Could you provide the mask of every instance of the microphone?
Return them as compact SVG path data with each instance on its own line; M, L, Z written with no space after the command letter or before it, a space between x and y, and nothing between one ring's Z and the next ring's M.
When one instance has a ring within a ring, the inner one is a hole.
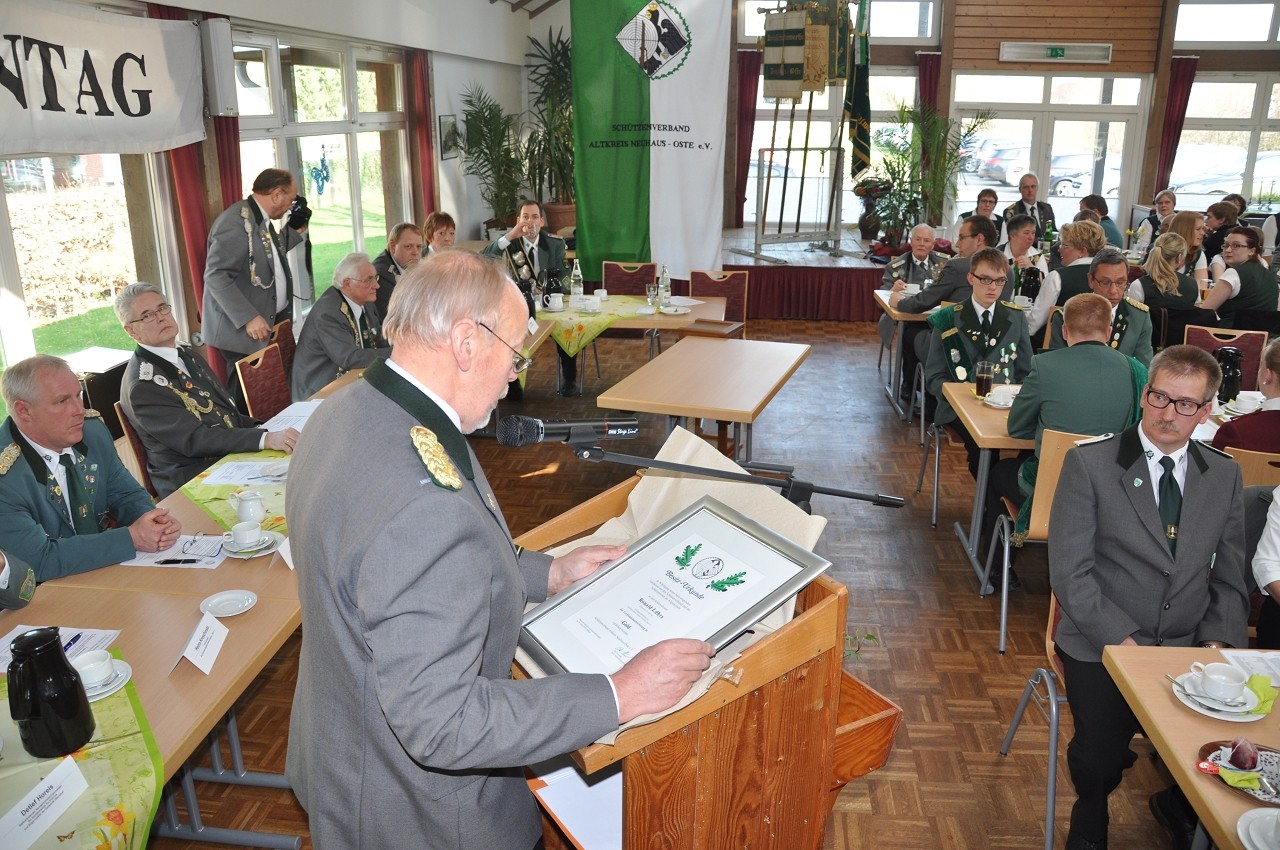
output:
M606 439L622 438L633 439L639 435L638 419L631 417L608 420L572 420L546 421L522 415L510 415L498 421L496 437L499 444L510 447L521 447L549 440L577 443Z

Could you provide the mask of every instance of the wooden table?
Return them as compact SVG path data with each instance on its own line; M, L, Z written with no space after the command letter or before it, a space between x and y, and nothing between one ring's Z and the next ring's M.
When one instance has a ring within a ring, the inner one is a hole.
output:
M910 322L922 322L927 321L929 313L908 313L899 311L890 306L889 300L892 293L888 290L876 290L872 293L876 302L884 312L895 324L895 332L890 344L890 369L888 378L883 387L890 404L903 420L908 418L909 410L902 407L900 400L900 393L903 380L907 377L902 374L903 368L903 343L906 324Z
M1245 724L1219 720L1199 714L1182 705L1173 694L1165 674L1178 675L1189 670L1192 661L1222 661L1219 651L1211 649L1114 645L1105 647L1102 661L1175 780L1195 809L1203 828L1220 850L1244 850L1236 832L1236 823L1242 814L1256 805L1215 777L1199 773L1195 768L1200 747L1206 743L1242 735L1257 743L1275 748L1280 746L1280 735L1274 715L1253 723Z
M1009 435L1007 426L1008 410L989 407L976 395L975 383L943 383L943 394L956 413L958 418L974 440L980 450L974 500L967 534L960 522L954 524L955 533L961 541L973 569L981 581L983 569L978 560L978 548L981 531L981 523L992 460L992 452L1000 449L1033 450L1035 446L1034 440L1014 438Z
M627 295L611 295L608 300L602 303L602 313L613 313L620 314L609 324L598 328L588 337L584 337L577 353L581 353L599 334L612 329L644 330L654 332L650 344L650 360L654 355L654 342L662 330L678 330L699 321L720 321L724 319L727 301L723 296L699 297L695 300L702 302L691 306L687 313L675 314L658 312L643 314L638 311L648 306L646 297ZM563 311L553 312L540 308L538 312L539 321L548 320L554 323L552 331L571 328L584 322L588 324L601 318L599 314L588 314L578 309L566 307Z
M597 406L607 409L667 414L670 426L679 418L705 418L735 423L735 431L746 425L744 460L751 460L753 424L763 410L809 355L810 345L749 340L686 337L598 397Z

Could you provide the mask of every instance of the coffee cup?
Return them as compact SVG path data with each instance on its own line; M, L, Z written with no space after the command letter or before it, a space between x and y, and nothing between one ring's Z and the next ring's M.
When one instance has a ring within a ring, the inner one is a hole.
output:
M72 665L78 673L85 688L94 688L106 682L114 672L114 662L107 650L92 650L81 654L72 660Z
M1021 295L1015 295L1013 299L1014 303L1020 308L1027 309L1031 307L1034 301L1029 296Z
M1239 698L1244 690L1248 677L1244 671L1229 664L1218 662L1207 664L1195 661L1191 666L1192 673L1199 673L1198 687L1205 695L1218 700L1233 700Z
M1241 394L1230 402L1232 408L1243 413L1248 413L1257 410L1261 405L1261 401L1253 396L1248 396Z
M1010 405L1017 394L1017 390L1011 385L998 385L993 387L988 396L988 400L993 404L1002 405Z
M597 298L602 302L608 300L609 294L607 290L602 288L597 288L594 293Z
M909 283L904 285L903 293L907 296L912 296L918 294L921 290L920 284L911 284Z
M231 531L223 535L224 543L228 543L237 549L248 549L258 544L262 538L262 533L260 524L256 522L242 522L234 525Z

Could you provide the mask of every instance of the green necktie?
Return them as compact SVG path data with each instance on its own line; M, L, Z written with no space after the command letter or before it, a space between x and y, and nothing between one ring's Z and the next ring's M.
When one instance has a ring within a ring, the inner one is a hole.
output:
M1158 461L1163 470L1159 483L1159 513L1171 553L1176 554L1176 544L1179 520L1182 503L1182 496L1174 474L1174 460L1168 456L1164 456Z
M67 486L65 498L71 509L75 531L77 535L98 533L99 529L82 477L75 463L68 454L63 453L59 457L59 461L66 471Z

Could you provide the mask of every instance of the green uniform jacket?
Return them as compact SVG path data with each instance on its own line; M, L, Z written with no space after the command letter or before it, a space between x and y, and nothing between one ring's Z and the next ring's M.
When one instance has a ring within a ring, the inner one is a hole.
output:
M38 582L91 570L133 558L137 554L127 526L155 507L150 497L119 461L112 437L95 411L84 422L83 440L75 446L79 468L101 532L77 536L67 514L61 489L40 456L21 436L10 418L5 420L1 434L8 444L0 453L0 538L5 552L33 566Z
M1146 305L1126 296L1118 307L1109 344L1113 348L1136 359L1148 367L1153 356L1152 337L1152 322ZM1056 313L1051 317L1052 333L1050 350L1067 348L1062 333L1063 313Z
M938 400L935 418L936 424L943 425L955 420L956 414L942 394L942 384L959 380L972 383L975 379L971 368L967 367L964 375L955 372L957 365L964 362L974 364L982 360L993 360L1000 371L994 383L1020 383L1029 372L1034 351L1022 311L1008 302L998 301L993 312L992 335L987 339L981 339L978 316L971 299L933 314L929 320L932 330L925 374L927 391ZM951 342L958 342L964 354L951 348Z

